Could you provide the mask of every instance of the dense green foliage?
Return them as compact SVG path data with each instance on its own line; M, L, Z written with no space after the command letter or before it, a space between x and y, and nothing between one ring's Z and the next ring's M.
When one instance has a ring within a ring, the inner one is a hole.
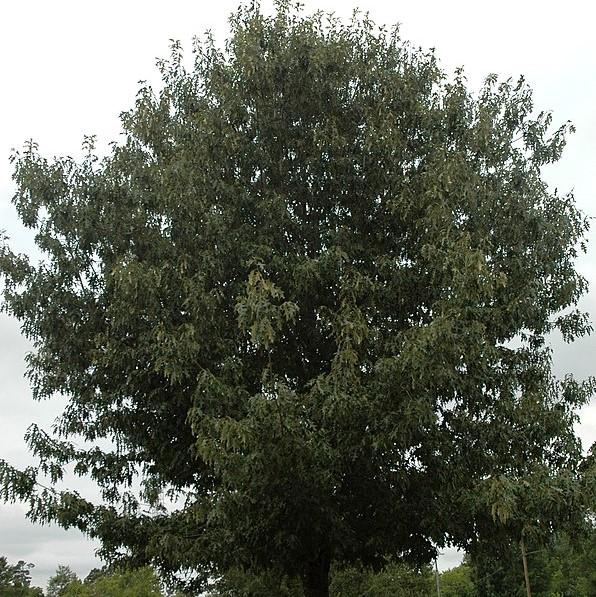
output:
M573 537L573 541L565 534L558 535L549 546L530 547L528 551L528 565L532 594L536 597L589 597L596 594L596 529L592 528L585 534ZM476 590L475 596L500 597L505 595L513 597L525 597L526 593L523 580L523 570L519 545L512 545L508 551L503 551L497 556L481 555L471 558L470 565L471 578Z
M132 571L124 572L100 573L82 582L77 579L72 580L59 595L63 597L163 597L159 582L153 570L147 567Z
M330 585L329 589L331 597L406 597L431 595L435 581L430 569L426 567L418 571L402 563L388 562L378 571L360 566L346 567L333 567L330 572ZM287 597L304 597L305 594L300 583L292 580L269 573L261 574L252 574L236 569L228 572L216 583L216 587L208 593L209 597Z
M528 556L531 587L533 597L590 597L596 593L596 529L592 528L584 534L575 537L572 542L566 534L557 535L549 545L535 549L530 547ZM461 565L440 573L440 589L442 597L526 597L520 548L517 544L504 556L481 559L467 555ZM435 597L436 589L434 572L428 566L418 571L402 563L388 562L381 570L375 571L359 566L343 568L333 567L331 571L330 597ZM209 597L305 597L301 587L273 575L252 575L236 570L224 576Z
M193 68L187 69L177 43L170 60L161 62L163 89L141 88L135 107L121 116L126 138L100 161L87 138L85 159L44 159L33 142L15 156L16 208L24 224L33 229L44 257L40 264L2 247L0 267L5 283L4 306L35 345L27 363L36 400L63 396L67 404L51 435L32 425L26 437L40 465L19 472L6 463L0 464L0 491L5 500L28 500L31 519L76 527L103 542L103 557L137 566L151 564L165 574L182 575L197 589L211 576L241 568L301 580L307 597L327 594L331 562L378 567L390 556L425 565L445 542L468 548L496 535L518 541L522 534L539 542L558 524L581 520L594 469L580 470L581 448L572 428L576 411L593 389L572 379L554 380L545 335L558 328L569 341L589 329L584 316L573 308L586 288L573 263L588 224L571 197L551 192L541 178L541 167L560 158L567 125L550 132L550 114L534 115L528 86L490 76L477 96L470 94L460 71L451 80L441 71L433 54L412 49L397 35L359 17L345 25L321 13L309 18L283 1L272 18L253 7L240 9L231 19L231 36L222 51L209 38L195 47ZM93 504L73 492L46 489L42 476L58 481L68 463L100 485L105 503ZM136 475L144 484L141 499L128 490ZM174 511L161 505L164 491L177 499Z
M46 590L46 597L62 597L65 593L67 587L77 580L76 574L67 566L59 565L55 574L49 579Z
M342 569L333 570L330 586L330 594L334 597L354 597L358 596L381 597L410 597L416 595L432 595L435 583L433 574L428 566L420 570L416 570L402 563L389 562L379 571L354 567Z
M0 555L0 597L43 597L43 590L37 587L31 587L30 569L34 566L23 561L20 561L16 564L10 565L6 557Z
M596 529L592 528L583 535L574 537L572 542L566 534L556 536L549 546L530 550L528 555L532 594L536 597L591 597L596 594ZM378 571L360 566L343 567L333 566L330 573L330 597L435 597L436 591L434 571L428 566L417 570L403 563L388 562ZM478 559L467 556L461 565L440 573L441 597L526 597L519 547L510 551L507 558ZM154 570L147 567L134 571L94 570L82 581L66 566L59 566L55 574L48 582L46 597L164 597L164 593ZM268 572L256 574L232 568L206 593L207 597L305 597L300 581ZM8 566L5 558L0 558L0 597L22 596L27 597L42 597L41 589L29 588L29 569L33 566L20 562L14 566ZM168 597L186 597L181 593L169 593Z
M464 564L441 573L440 578L440 583L441 597L481 597L482 593L476 590L472 577L472 572L470 567L466 562Z
M258 574L251 574L239 569L230 569L215 583L215 587L207 593L208 597L267 597L274 595L281 597L304 597L300 580L292 579L269 572Z
M83 582L66 566L59 566L54 576L49 579L46 593L46 597L163 597L159 581L153 569L145 567L132 571L104 570L93 569Z

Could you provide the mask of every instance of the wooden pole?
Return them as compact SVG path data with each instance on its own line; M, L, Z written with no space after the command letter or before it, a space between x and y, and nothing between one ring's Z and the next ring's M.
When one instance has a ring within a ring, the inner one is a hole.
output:
M435 556L435 575L436 583L437 597L441 597L440 584L439 575L438 570L437 559Z
M531 592L529 577L527 557L524 539L522 534L520 545L521 549L524 572L525 584L526 589L527 597L532 597Z

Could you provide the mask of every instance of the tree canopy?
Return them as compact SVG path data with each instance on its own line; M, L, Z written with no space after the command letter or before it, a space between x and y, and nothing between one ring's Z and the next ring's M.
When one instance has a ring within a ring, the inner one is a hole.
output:
M594 565L596 554L596 527L591 527L584 533L571 537L564 533L556 534L548 545L530 545L528 560L529 576L532 594L538 597L588 597L596 593L596 571ZM475 588L474 596L499 597L503 595L526 595L523 579L523 569L518 545L512 545L510 549L497 555L478 554L470 559L470 564L453 570L461 577L468 576L467 581L472 582Z
M37 587L31 587L31 575L30 570L35 566L22 560L13 565L9 564L6 556L0 556L0 595L3 597L43 597L43 592L41 588Z
M106 570L102 571L94 570L83 582L71 574L68 581L64 582L65 578L64 571L59 568L48 584L47 597L51 597L50 590L50 582L55 581L54 586L59 585L61 589L55 594L60 597L164 597L155 571L148 567L143 567L133 571Z
M559 524L582 520L594 466L585 463L572 425L593 384L553 377L546 334L558 329L568 341L590 330L576 304L587 286L573 265L588 226L572 197L548 189L540 169L560 158L569 124L552 129L550 113L535 112L527 83L489 76L479 93L468 91L464 73L444 74L433 54L416 48L359 14L346 24L322 12L309 16L289 2L278 2L274 16L265 16L256 5L241 7L230 19L231 33L223 49L209 36L196 42L191 65L174 42L170 59L161 61L162 89L141 86L134 107L121 115L125 138L99 159L88 136L83 159L42 157L34 141L13 156L17 189L14 203L23 223L32 229L43 259L38 263L4 245L0 253L5 310L17 318L34 346L27 365L35 399L66 398L65 409L50 432L31 426L26 439L39 464L20 472L4 462L0 468L0 490L5 500L28 500L30 519L78 528L101 541L103 557L136 566L150 564L195 588L235 567L301 579L306 597L327 595L331 562L381 566L389 556L423 565L447 542L469 549L488 536L542 537ZM44 477L58 482L66 465L98 482L104 501L95 505L73 491L55 491L43 486ZM133 491L135 478L141 480L142 496Z
M77 582L78 578L76 574L69 566L59 565L55 573L48 581L46 591L46 597L64 597L67 589L71 584Z

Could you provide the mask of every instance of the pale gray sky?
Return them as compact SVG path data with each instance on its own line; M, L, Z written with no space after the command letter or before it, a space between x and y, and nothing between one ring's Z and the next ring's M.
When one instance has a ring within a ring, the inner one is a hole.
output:
M0 74L3 92L0 97L0 229L5 229L19 250L31 251L31 238L18 225L10 201L13 189L8 158L10 150L33 136L44 155L78 154L83 134L97 134L102 148L119 134L118 112L131 107L140 79L158 82L155 59L168 56L169 38L180 39L189 51L191 37L212 28L220 40L225 32L227 17L239 0L212 2L172 0L165 2L129 0L105 0L100 3L60 0L24 0L0 3ZM402 36L418 46L435 47L445 69L464 66L471 86L476 88L487 73L495 72L504 77L524 75L535 91L535 105L540 109L553 109L555 123L571 119L577 127L562 161L545 173L549 182L563 191L574 189L579 206L591 216L596 216L596 44L591 3L580 0L561 2L508 0L497 2L422 0L416 2L333 0L303 0L307 10L324 9L347 17L356 6L368 11L377 23L402 23ZM0 456L18 465L30 462L22 437L29 423L50 424L61 404L33 404L24 374L23 358L29 347L14 321L0 315ZM99 563L93 557L94 546L77 532L33 525L25 520L22 506L0 506L0 553L11 560L24 559L37 564L32 574L36 583L42 586L58 564L68 564L82 576ZM556 372L572 372L581 377L595 373L596 336L568 346L554 338ZM578 268L591 281L592 289L583 304L596 321L596 230L591 231L589 253L579 261ZM596 441L596 403L582 411L579 432L586 446ZM447 555L441 565L450 566L457 556Z

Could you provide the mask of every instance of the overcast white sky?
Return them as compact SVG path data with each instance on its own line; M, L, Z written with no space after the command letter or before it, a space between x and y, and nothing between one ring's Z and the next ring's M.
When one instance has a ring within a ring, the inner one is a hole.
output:
M140 80L157 81L155 59L168 56L169 38L180 39L189 51L191 37L211 28L221 40L227 28L226 18L240 0L211 2L172 0L165 2L128 0L95 2L56 0L24 0L0 3L0 229L5 229L18 250L31 251L31 239L19 226L10 202L13 188L8 158L11 148L21 146L28 137L37 140L44 155L78 154L83 134L98 134L101 148L119 136L118 114L131 106ZM304 0L307 12L322 8L347 17L356 6L369 11L376 23L402 23L401 36L422 47L434 47L446 70L464 65L471 85L476 88L487 73L495 72L504 77L524 75L535 91L535 105L540 109L553 109L555 123L571 119L577 127L561 163L546 172L547 180L562 191L574 189L579 206L591 216L596 216L596 39L593 33L592 3L579 0L563 2L506 0L499 2L420 0L416 2L333 0ZM15 322L2 315L0 319L0 456L19 466L29 462L22 436L30 422L48 425L60 409L60 404L33 404L24 374L23 357L29 349ZM13 561L21 559L35 563L34 582L43 586L58 564L68 564L82 576L98 563L93 556L94 546L77 532L33 525L25 520L23 507L0 505L0 553ZM568 346L553 338L556 372L571 372L581 377L595 373L596 336ZM579 261L578 268L591 282L592 289L582 304L596 321L596 230L591 231L589 253ZM582 411L579 433L586 447L596 440L596 403ZM443 558L443 567L453 564L453 556Z

